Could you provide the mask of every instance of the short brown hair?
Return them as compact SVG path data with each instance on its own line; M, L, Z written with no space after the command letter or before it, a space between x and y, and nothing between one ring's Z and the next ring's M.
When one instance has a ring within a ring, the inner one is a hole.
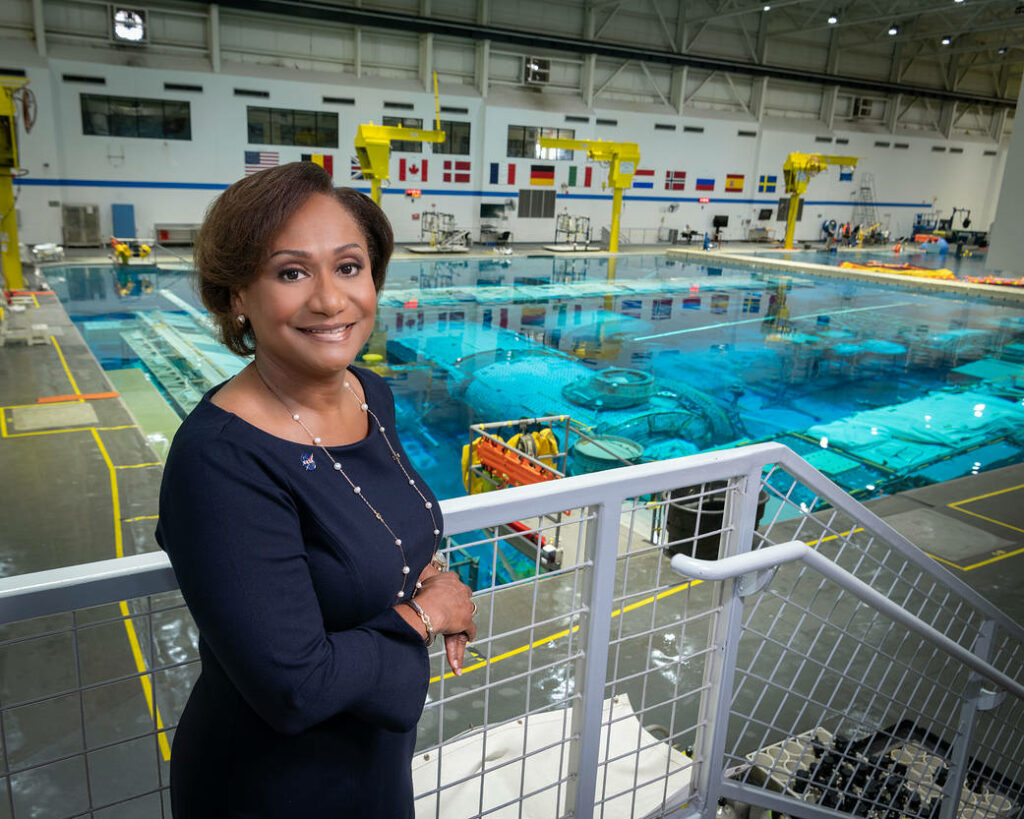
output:
M358 224L366 239L372 277L378 294L383 286L394 243L391 225L381 209L367 196L351 188L335 188L330 175L318 165L308 162L294 162L261 171L232 184L208 208L194 251L195 269L199 295L218 327L222 342L236 354L247 356L256 352L250 324L239 324L232 311L231 296L255 281L273 239L295 212L315 194L333 196Z

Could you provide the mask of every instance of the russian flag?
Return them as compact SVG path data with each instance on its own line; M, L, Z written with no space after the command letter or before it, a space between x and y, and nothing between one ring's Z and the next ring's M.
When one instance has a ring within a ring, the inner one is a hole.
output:
M699 191L713 191L715 187L715 182L714 178L697 178L695 186L695 189Z
M632 184L632 188L637 189L653 189L655 172L653 169L636 169Z

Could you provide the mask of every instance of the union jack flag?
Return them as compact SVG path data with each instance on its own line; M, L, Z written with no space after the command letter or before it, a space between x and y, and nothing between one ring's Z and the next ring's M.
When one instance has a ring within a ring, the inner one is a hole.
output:
M357 180L362 180L365 178L362 172L362 169L358 158L353 156L350 163L350 179Z

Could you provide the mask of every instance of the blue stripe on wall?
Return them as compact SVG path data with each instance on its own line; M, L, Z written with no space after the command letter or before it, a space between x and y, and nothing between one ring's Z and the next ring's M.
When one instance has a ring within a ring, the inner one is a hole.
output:
M76 187L223 190L228 187L228 183L205 183L111 180L17 177L12 180L15 185L63 187ZM475 197L498 196L509 198L518 198L518 190L457 190L420 188L424 196L466 196ZM698 203L699 199L704 197L640 195L624 193L624 200L678 203ZM780 197L757 199L711 197L711 202L705 204L746 204L766 206L776 206ZM597 200L612 201L612 194L555 193L557 199ZM874 207L913 208L929 209L928 203L914 202L876 202ZM848 200L815 200L805 199L805 206L849 206L856 204ZM404 195L405 189L398 187L382 189L383 194ZM370 187L352 185L358 191L370 193Z

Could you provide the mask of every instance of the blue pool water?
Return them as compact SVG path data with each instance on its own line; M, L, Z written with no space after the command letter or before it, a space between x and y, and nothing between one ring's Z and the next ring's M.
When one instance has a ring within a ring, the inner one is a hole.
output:
M1024 310L966 299L927 294L904 288L672 261L660 255L628 255L618 259L543 257L395 261L380 299L379 324L366 350L397 396L402 437L411 456L441 498L463 494L460 453L471 423L566 413L599 434L631 439L653 460L768 438L785 442L857 497L868 497L1021 461L1024 447ZM105 367L147 366L181 413L211 384L229 376L244 364L211 341L187 279L182 272L135 271L131 288L113 268L70 266L50 275L54 287ZM629 370L652 387L635 406L618 406L601 391L600 373L613 367Z

